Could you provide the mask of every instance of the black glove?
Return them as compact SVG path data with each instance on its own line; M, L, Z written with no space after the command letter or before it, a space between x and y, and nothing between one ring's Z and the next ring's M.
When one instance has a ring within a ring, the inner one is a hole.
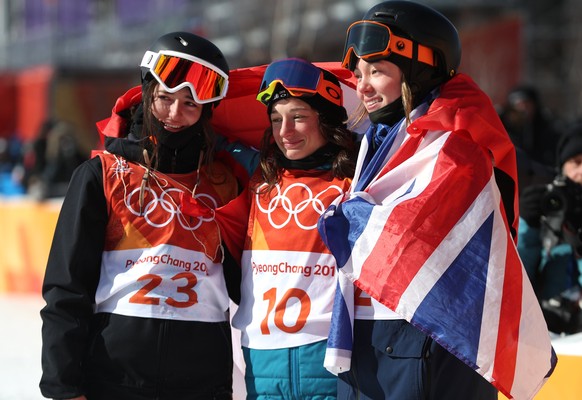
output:
M520 217L524 219L530 227L540 228L540 219L542 215L542 198L547 191L547 185L543 184L534 184L536 185L531 185L524 188L520 195L519 202L519 207Z

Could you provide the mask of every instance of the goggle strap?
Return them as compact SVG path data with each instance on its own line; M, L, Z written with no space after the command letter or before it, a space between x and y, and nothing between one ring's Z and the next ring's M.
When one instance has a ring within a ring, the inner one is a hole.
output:
M434 55L434 51L430 48L420 44L418 44L418 61L433 66L431 67L436 67L437 65L437 61Z
M330 102L338 106L343 106L342 102L341 87L340 87L334 83L327 80L322 80L318 89L318 93L325 99Z
M140 64L141 67L151 68L154 63L155 58L156 60L157 53L152 52L148 50L149 51L146 51L142 58L142 60Z
M401 37L392 34L391 39L391 43L390 50L394 53L410 59L414 59L413 55L413 51L414 41ZM417 60L433 67L437 66L436 65L436 61L434 57L434 53L432 49L423 45L418 44L418 51Z

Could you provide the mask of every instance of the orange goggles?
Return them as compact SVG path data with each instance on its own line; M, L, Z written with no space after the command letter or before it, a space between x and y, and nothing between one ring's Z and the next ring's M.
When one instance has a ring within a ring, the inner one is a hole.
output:
M387 25L374 21L357 21L350 25L347 31L342 67L354 70L358 58L371 62L385 58L394 53L413 60L413 53L414 43L412 40L395 35ZM418 49L417 60L434 67L436 63L433 50L428 47L418 44Z
M291 58L273 62L265 70L259 92L256 99L266 105L270 103L278 85L282 86L292 97L307 97L319 94L327 100L339 106L342 106L342 95L341 88L333 82L326 80L322 71L314 65L301 59L295 58Z
M186 87L190 88L194 99L198 104L203 104L217 101L225 97L228 89L228 75L217 67L199 58L183 53L171 51L161 51L157 53L146 50L140 66L147 68L162 87L169 93L174 93Z

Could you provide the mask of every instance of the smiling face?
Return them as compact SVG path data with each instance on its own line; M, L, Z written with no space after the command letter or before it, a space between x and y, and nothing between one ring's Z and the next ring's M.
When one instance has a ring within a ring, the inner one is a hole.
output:
M312 154L327 143L320 130L319 123L319 116L316 110L305 102L296 98L290 98L278 101L273 105L270 117L274 140L285 157L291 160L298 160L306 157Z
M165 92L158 84L154 90L154 96L152 104L152 112L155 118L161 122L166 130L170 132L178 132L195 124L200 118L203 109L203 105L199 104L194 101L189 88L184 88L174 93Z
M399 67L389 61L383 60L370 63L361 59L357 63L354 74L357 79L357 94L358 98L363 104L368 112L372 112L380 109L390 104L401 97L402 72Z

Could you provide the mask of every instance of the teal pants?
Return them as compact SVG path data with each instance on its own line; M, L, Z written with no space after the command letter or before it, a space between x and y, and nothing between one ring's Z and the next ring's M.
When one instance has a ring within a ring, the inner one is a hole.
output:
M323 366L327 340L297 347L269 350L263 350L251 349L243 347L243 354L246 365L245 376L247 399L265 400L269 399L326 400L336 399L337 383L337 377L327 371Z

